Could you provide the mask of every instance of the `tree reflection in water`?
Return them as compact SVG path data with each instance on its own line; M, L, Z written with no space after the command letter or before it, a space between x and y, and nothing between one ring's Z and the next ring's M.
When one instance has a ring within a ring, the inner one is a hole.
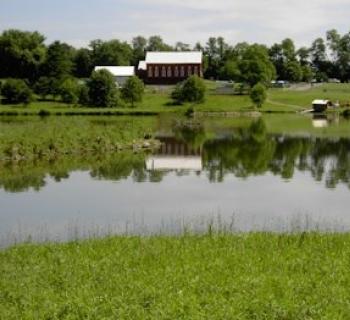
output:
M182 150L193 150L195 156L201 157L202 168L211 182L222 182L227 174L233 174L237 177L245 178L255 175L263 175L270 172L285 179L292 179L296 170L303 172L309 172L316 181L325 181L326 188L334 188L340 183L346 184L350 189L350 139L344 138L321 138L313 136L301 137L286 135L269 134L263 119L255 120L248 128L238 128L224 134L207 134L202 127L196 126L192 132L189 125L183 130L177 128L173 133L172 139L167 138L163 141L175 141L186 146L182 149L178 147L174 149L178 157ZM37 191L45 186L46 176L52 177L57 182L69 178L70 172L81 170L89 170L92 178L116 181L131 178L136 182L161 182L164 177L173 170L147 170L145 163L148 156L147 154L134 154L130 151L107 156L90 156L86 158L72 157L64 157L50 161L39 160L31 162L7 163L0 163L0 187L9 192L22 192L32 188ZM179 176L189 174L189 170L174 169ZM162 148L167 151L171 157L173 148L166 148Z

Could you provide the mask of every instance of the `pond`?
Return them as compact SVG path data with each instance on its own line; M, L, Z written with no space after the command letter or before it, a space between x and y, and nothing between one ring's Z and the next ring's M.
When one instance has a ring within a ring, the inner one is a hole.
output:
M178 119L173 116L165 116L154 119L156 136L162 143L161 148L151 153L136 154L128 152L82 157L65 156L51 161L40 160L23 162L1 163L0 168L0 242L2 246L31 239L36 241L53 240L66 240L111 234L126 234L179 233L185 230L204 231L211 227L233 231L275 231L279 232L304 230L343 231L350 230L350 121L335 116L321 117L288 115L282 116L271 115L260 118L205 118L192 120Z

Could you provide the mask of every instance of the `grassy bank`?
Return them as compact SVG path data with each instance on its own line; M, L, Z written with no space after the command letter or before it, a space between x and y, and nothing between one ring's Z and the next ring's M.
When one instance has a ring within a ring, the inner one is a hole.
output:
M186 236L176 237L157 236L148 238L130 237L119 237L64 244L22 245L0 252L0 319L194 319L347 319L350 312L350 277L349 272L350 234L312 234L282 235L259 233L259 234Z
M40 101L34 102L27 106L19 105L4 105L0 106L0 115L105 115L156 115L162 113L175 112L184 113L190 107L194 107L197 112L250 112L255 110L248 95L220 94L218 87L221 85L211 81L206 81L208 92L205 102L195 105L187 104L180 106L173 106L169 95L174 87L147 87L143 101L134 108L127 107L123 108L91 108L69 105L56 101ZM301 90L293 89L269 89L268 98L265 104L259 111L264 113L293 113L311 108L311 102L315 99L328 99L334 101L339 101L341 105L345 106L350 103L350 84L326 84ZM228 87L228 93L231 91Z
M2 117L0 124L0 160L26 160L36 158L44 158L48 159L63 155L73 155L102 154L127 149L134 149L136 150L151 147L154 143L151 138L156 124L156 119L152 117L139 117L135 118L127 117L110 118L106 117L48 117L44 119L38 117L24 118L23 117L15 118L11 117L7 119Z

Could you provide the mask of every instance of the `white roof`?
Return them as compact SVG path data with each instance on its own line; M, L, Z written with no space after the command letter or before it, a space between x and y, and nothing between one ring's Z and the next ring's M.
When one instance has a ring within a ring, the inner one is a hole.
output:
M146 169L149 170L189 170L202 171L202 161L201 157L197 156L154 156L147 159L146 164Z
M135 70L133 66L96 66L95 68L95 72L96 71L104 69L107 70L112 74L115 76L131 76L135 75Z
M139 61L138 68L140 70L147 70L147 68L146 61Z
M168 64L176 64L174 63L183 64L201 64L202 62L202 52L198 51L186 51L184 52L147 52L146 55L146 63L149 64L155 64L159 63Z
M315 105L329 105L327 104L331 101L327 100L325 100L317 99L313 101L312 104Z

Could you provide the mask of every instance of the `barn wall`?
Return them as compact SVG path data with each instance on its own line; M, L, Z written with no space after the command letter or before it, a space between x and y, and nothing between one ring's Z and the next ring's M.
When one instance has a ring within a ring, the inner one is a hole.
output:
M175 84L182 81L186 79L190 76L195 74L200 77L202 77L203 73L201 64L147 64L147 71L143 74L145 83L150 84Z

